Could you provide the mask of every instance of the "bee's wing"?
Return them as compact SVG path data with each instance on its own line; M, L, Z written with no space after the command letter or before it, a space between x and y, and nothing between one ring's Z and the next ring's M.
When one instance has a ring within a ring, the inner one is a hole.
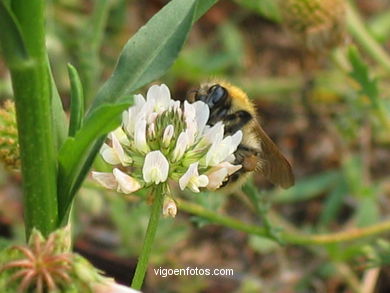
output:
M268 180L274 184L279 185L284 188L291 187L294 183L294 177L290 163L287 160L282 154L274 143L261 127L259 123L256 123L256 131L259 138L261 142L261 146L262 150L259 155L260 162L259 163L259 170Z

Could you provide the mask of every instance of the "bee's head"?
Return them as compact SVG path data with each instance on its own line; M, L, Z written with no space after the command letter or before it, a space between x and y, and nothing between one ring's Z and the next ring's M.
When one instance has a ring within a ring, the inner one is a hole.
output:
M189 100L196 101L202 101L208 105L210 109L214 108L215 107L219 107L228 106L229 104L229 96L228 91L224 87L219 84L207 84L205 85L200 87L199 89L191 91L189 96L190 96Z

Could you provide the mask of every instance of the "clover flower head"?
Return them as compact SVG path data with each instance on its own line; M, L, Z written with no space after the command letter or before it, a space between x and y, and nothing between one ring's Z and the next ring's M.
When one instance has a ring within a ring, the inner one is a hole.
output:
M124 112L122 116L122 125L117 129L109 134L109 143L104 144L100 152L106 162L114 166L113 171L109 173L93 172L92 177L104 187L128 194L140 189L170 182L178 182L181 190L188 189L198 193L203 188L214 190L220 187L228 176L240 169L242 165L233 165L235 152L242 139L242 132L238 131L232 135L224 135L224 125L220 122L212 126L207 124L210 113L208 105L200 101L194 103L174 101L167 86L163 84L150 86L145 99L142 95L134 95L134 105ZM173 200L166 202L164 214L172 216L176 215L176 206Z
M67 283L71 282L71 266L74 256L70 253L59 251L58 243L62 242L61 234L57 233L50 234L47 240L42 237L40 233L34 230L30 240L30 244L25 246L14 246L10 249L16 250L21 255L20 259L13 260L0 267L0 274L5 271L10 270L14 271L9 280L10 283L19 282L18 288L19 292L25 292L33 288L37 292L45 292L58 290L58 287L62 287Z

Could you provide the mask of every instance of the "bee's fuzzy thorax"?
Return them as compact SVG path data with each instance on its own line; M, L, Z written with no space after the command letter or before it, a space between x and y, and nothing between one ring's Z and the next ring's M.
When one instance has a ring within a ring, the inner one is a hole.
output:
M247 94L241 89L224 80L220 80L216 79L211 82L213 84L219 84L223 87L227 89L232 100L232 112L243 108L249 112L253 117L256 117L257 113L257 112L256 108L254 104L249 98Z

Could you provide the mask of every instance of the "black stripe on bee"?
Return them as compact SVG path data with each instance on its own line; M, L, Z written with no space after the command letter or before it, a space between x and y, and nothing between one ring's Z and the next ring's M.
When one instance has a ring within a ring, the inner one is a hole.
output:
M225 126L224 130L226 135L230 135L235 133L239 130L243 128L248 122L252 120L252 116L249 112L242 110L240 110L226 116L223 120L223 122Z
M210 110L210 114L209 119L207 124L211 125L215 125L219 121L223 122L225 126L225 134L228 135L233 134L247 124L253 117L249 112L242 110L233 113L229 113L231 106L231 98L229 95L227 90L219 84L215 84L208 89L206 93L200 91L196 92L195 99L202 101L208 105Z

